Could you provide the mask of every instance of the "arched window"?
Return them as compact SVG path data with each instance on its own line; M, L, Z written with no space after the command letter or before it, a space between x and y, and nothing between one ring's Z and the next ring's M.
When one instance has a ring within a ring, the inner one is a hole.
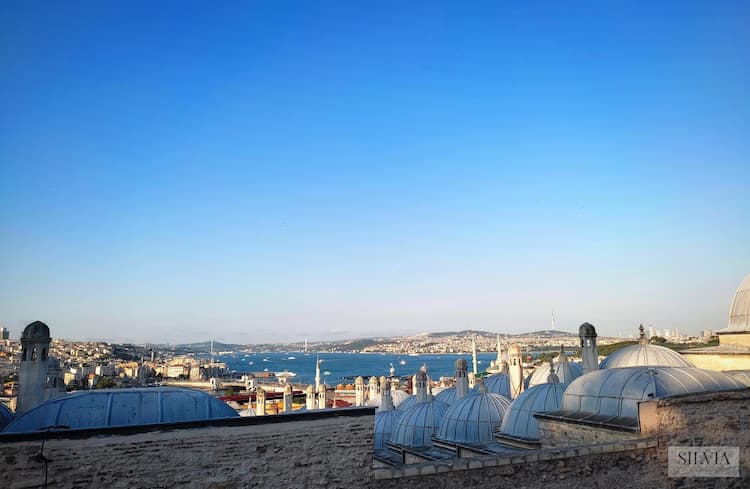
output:
M46 348L43 348L42 351L41 359L42 361L46 361L47 359L47 352Z
M25 347L23 347L22 352L22 361L27 361L27 348Z
M37 349L36 347L33 347L31 354L31 361L36 361L38 356Z

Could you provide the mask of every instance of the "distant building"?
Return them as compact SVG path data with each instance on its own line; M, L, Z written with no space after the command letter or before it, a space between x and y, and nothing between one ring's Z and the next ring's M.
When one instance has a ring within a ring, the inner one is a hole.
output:
M0 340L8 340L9 338L9 331L8 329L4 327L0 327Z

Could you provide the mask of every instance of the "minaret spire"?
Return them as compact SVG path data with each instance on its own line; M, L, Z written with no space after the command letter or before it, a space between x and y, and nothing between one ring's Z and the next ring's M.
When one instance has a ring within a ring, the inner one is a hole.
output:
M475 338L476 337L472 336L472 353L473 369L473 373L476 375L478 372L477 357L476 343Z

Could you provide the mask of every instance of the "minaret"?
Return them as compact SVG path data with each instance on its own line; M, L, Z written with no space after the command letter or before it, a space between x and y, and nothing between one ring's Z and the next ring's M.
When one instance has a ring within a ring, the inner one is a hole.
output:
M524 389L522 359L521 349L517 344L513 344L508 348L509 362L509 378L511 394L512 399L515 399Z
M427 376L426 372L420 369L415 376L416 403L425 402L429 400L427 392Z
M641 345L646 345L649 343L648 339L645 334L643 324L640 324L639 329L640 336L638 341L640 346Z
M315 391L317 392L319 389L321 377L320 376L320 365L321 361L318 356L317 358L316 356L316 364L315 385Z
M258 387L256 391L256 416L262 416L266 415L266 394L264 388Z
M318 409L322 410L327 408L327 392L325 384L320 384L318 387Z
M40 321L35 321L27 326L21 335L22 357L20 364L19 379L20 384L16 408L16 416L40 404L49 398L47 390L48 358L49 347L51 339L48 326Z
M372 401L376 399L378 394L379 388L378 377L372 376L369 381L368 388L369 386L369 395L368 402Z
M359 407L365 405L364 396L364 379L359 375L355 380L355 406Z
M477 354L475 338L472 335L472 352L473 368L473 372L475 375L478 373Z
M293 410L292 406L293 400L293 392L291 384L287 383L284 388L283 401L283 407L284 413L289 413Z
M455 386L456 388L456 400L462 399L464 397L468 394L468 388L469 388L467 375L468 367L466 360L462 359L458 359L455 363L456 372L455 370L456 382Z
M597 334L593 325L585 321L579 328L579 334L583 364L583 370L584 374L598 370L598 359Z
M387 382L383 383L384 387L380 394L380 411L388 411L393 409L393 398L391 395L391 390Z
M313 385L309 385L306 390L306 407L307 411L311 411L316 409L315 394L315 388Z
M502 362L502 352L499 333L498 335L497 333L497 355L495 363L495 364L499 369Z
M476 383L476 376L473 372L469 372L467 376L468 378L468 385L469 389L473 389L475 387Z

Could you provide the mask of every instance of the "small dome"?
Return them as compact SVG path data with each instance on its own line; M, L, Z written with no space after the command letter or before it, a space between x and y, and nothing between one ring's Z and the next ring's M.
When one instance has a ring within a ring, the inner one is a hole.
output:
M615 351L603 360L600 364L599 369L644 366L687 367L695 367L681 355L675 351L665 347L645 343L628 346Z
M12 411L4 405L5 404L0 403L0 432L9 424L13 421L14 415Z
M750 371L746 370L742 370L740 371L733 371L723 372L725 373L732 376L732 377L750 388Z
M501 427L503 419L511 404L505 397L487 392L480 392L469 395L455 402L448 410L444 416L437 434L437 438L454 443L482 443L494 440L494 432Z
M578 378L568 385L563 395L561 411L576 418L608 422L628 426L638 426L638 404L642 401L650 400L673 395L745 388L743 384L724 373L685 367L681 368L669 367L628 367L626 368L613 368L595 371Z
M456 401L456 387L454 386L452 387L444 388L435 396L435 400L446 403L446 404L451 405Z
M255 410L250 407L247 407L249 408L239 411L238 413L240 417L249 417L256 416L256 414Z
M411 397L406 391L398 390L391 390L392 399L394 407L399 407L403 402Z
M512 399L509 375L501 373L484 377L482 381L488 392L504 396L509 400ZM474 389L475 392L478 391L479 384L477 384Z
M83 391L47 401L23 413L7 426L4 432L18 433L39 431L48 426L66 426L71 430L170 423L234 417L239 415L225 403L201 391L183 388L162 387L156 388L111 389Z
M399 405L394 404L401 414L417 403L417 399L415 395L407 395L408 397L399 403Z
M403 412L393 433L391 439L392 442L406 447L424 447L432 445L432 435L436 433L440 425L442 419L449 407L447 404L435 400L418 403Z
M35 341L48 342L50 339L50 331L48 326L44 323L40 321L34 321L25 328L22 334L21 341Z
M579 328L579 337L596 337L597 335L595 328L591 323L585 322Z
M583 369L581 364L575 362L565 361L560 362L555 362L554 366L554 370L561 384L567 384L576 378L583 375ZM526 387L529 388L540 384L547 383L547 379L550 373L550 365L546 363L537 368L527 379Z
M395 430L400 418L400 414L394 410L389 410L385 411L379 412L375 415L374 444L374 448L377 450L386 448L386 442L390 440L392 435Z
M560 408L562 398L566 385L558 383L543 383L531 387L519 395L512 403L502 423L501 433L508 437L531 441L539 441L539 434L538 423L532 414L548 411L553 411Z
M717 333L746 332L750 331L750 274L748 274L740 284L735 293L730 309L728 324L727 328L717 331Z

